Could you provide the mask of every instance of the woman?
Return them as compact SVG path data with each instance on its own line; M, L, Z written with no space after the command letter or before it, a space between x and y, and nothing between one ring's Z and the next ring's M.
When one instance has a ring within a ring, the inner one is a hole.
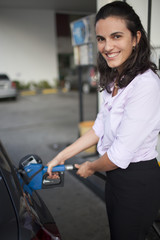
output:
M160 128L160 83L159 78L156 73L156 66L150 60L150 47L143 27L139 18L131 6L124 2L116 1L102 7L96 15L96 23L95 25L98 51L98 67L100 75L100 88L103 93L103 104L94 124L93 128L56 156L52 161L48 163L48 172L51 176L51 170L53 166L64 163L67 159L72 157L87 148L98 143L97 147L100 157L93 162L86 162L80 165L74 164L78 169L77 174L85 178L92 175L96 171L107 171L106 192L106 203L111 235L111 240L143 240L157 213L160 202L160 193L159 189L160 175L159 167L156 159L157 155L156 147Z

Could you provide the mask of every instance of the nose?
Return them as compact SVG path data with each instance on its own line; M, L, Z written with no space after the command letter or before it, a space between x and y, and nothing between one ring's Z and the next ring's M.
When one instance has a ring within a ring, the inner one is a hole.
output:
M105 43L105 46L104 47L107 52L111 51L113 48L113 44L112 40L108 39L107 39Z

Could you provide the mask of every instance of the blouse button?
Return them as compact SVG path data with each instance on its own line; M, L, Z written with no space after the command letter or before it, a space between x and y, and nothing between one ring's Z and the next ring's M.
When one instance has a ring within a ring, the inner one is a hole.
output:
M112 107L109 103L108 105L108 109L109 111L113 108Z

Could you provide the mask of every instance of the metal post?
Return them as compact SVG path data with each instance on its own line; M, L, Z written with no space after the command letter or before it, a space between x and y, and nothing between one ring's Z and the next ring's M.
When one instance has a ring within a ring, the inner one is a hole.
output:
M150 42L150 38L151 26L151 16L152 4L152 0L148 0L148 24L147 28L148 38L149 43Z
M83 120L83 99L82 84L82 66L79 65L78 68L78 75L79 89L79 121L82 122Z

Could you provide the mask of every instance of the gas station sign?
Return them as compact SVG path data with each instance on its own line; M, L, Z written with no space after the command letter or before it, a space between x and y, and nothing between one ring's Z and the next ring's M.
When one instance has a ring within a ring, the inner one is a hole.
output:
M96 63L96 54L97 50L96 49L95 34L94 27L95 15L91 15L73 22L70 24L72 36L72 44L74 52L74 59L75 65L89 65L91 64L95 65Z

